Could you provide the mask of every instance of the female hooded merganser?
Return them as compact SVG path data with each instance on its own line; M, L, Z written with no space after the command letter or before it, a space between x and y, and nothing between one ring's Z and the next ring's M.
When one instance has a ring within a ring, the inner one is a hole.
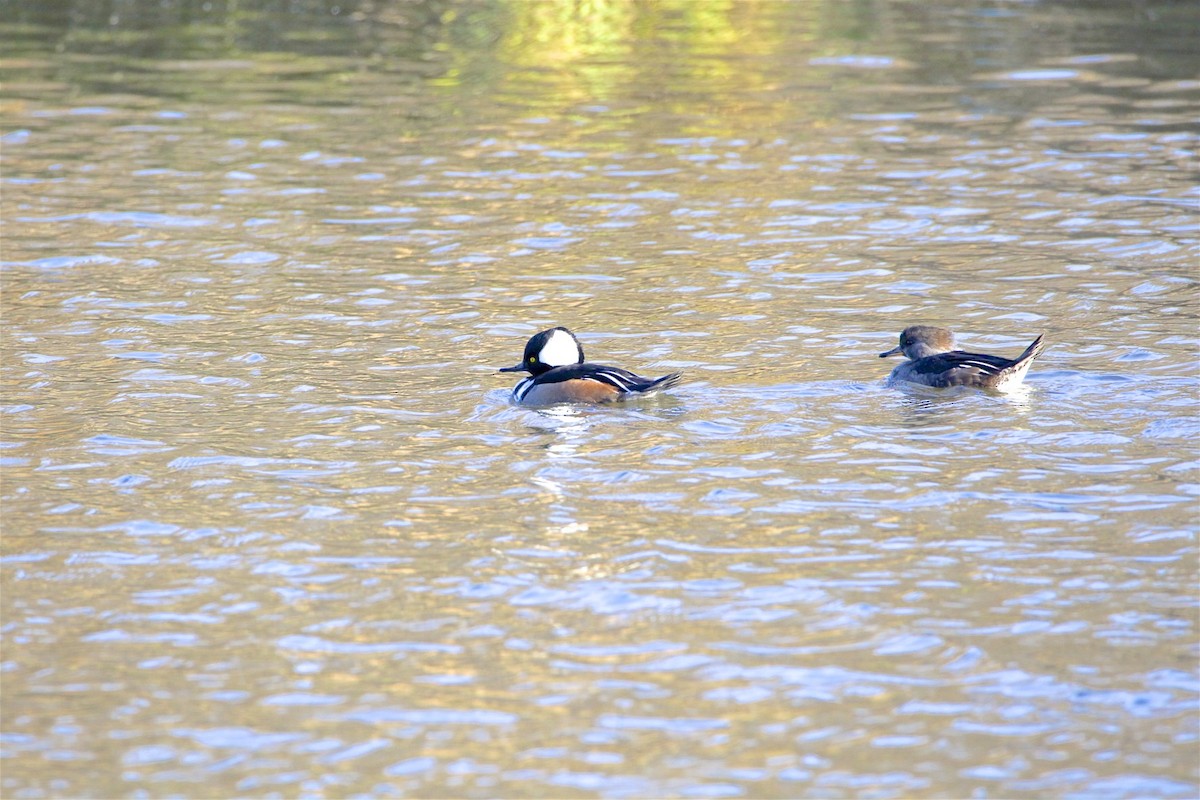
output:
M620 368L584 363L583 349L572 332L564 327L556 327L536 334L527 343L521 363L510 367L500 368L500 372L529 372L531 376L518 383L511 394L515 402L525 405L548 405L562 403L606 403L650 394L676 385L680 379L680 373L672 373L656 379L647 379Z
M992 355L970 353L956 350L953 333L945 328L922 325L909 326L901 333L898 346L879 355L883 358L902 353L910 360L897 366L890 375L889 381L904 381L938 388L965 386L989 389L1003 392L1014 389L1021 384L1032 362L1042 351L1045 345L1041 335L1018 357L1012 360Z

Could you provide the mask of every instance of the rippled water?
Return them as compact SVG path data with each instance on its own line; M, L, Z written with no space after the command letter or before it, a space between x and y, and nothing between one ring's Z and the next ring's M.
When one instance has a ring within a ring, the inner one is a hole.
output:
M2 794L10 798L142 796L967 797L1194 797L1197 793L1198 294L1195 9L1187 4L761 3L600 3L578 17L556 4L494 3L348 6L341 16L199 16L180 29L74 15L70 24L9 8L3 69L3 529ZM510 405L511 365L532 333L558 323L577 329L591 359L654 375L681 369L688 381L665 397L620 408L527 410ZM898 330L918 320L953 327L966 348L1015 356L1042 331L1050 343L1018 394L908 393L883 385Z

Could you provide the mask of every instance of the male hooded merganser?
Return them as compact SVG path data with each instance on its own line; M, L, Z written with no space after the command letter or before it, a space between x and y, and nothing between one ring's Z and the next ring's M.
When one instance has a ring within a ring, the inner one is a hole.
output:
M531 376L518 383L511 394L515 402L525 405L548 405L562 403L604 403L647 395L676 385L680 379L680 373L672 373L656 379L647 379L620 368L584 363L583 349L572 332L564 327L555 327L536 334L527 343L521 363L510 367L500 368L500 372L529 372Z
M1042 334L1018 357L1012 360L992 355L970 353L955 349L954 335L947 329L933 326L915 325L906 328L900 335L898 347L878 355L883 358L902 353L910 360L897 366L890 375L889 381L903 381L941 388L957 386L965 386L989 389L1003 392L1014 389L1021 384L1032 362L1045 347Z

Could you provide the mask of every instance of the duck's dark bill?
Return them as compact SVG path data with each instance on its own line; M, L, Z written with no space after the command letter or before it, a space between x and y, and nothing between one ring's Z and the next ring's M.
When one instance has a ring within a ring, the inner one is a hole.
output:
M499 368L498 371L501 372L518 372L525 371L525 366L522 362L518 364L510 367Z
M899 354L903 352L902 347L897 347L890 350L879 354L879 358L884 358Z

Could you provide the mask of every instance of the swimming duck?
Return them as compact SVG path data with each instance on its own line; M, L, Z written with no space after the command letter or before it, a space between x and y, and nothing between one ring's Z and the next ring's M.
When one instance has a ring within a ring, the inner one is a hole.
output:
M878 355L883 358L903 353L910 360L900 364L891 373L888 381L902 381L940 388L959 386L983 388L1002 392L1012 390L1021 384L1032 362L1042 351L1045 345L1043 335L1039 335L1020 356L1011 360L1000 356L972 353L957 350L952 332L946 328L924 325L906 327L900 335L898 346Z
M574 334L566 327L555 327L536 334L528 340L521 363L500 369L499 372L527 372L531 375L519 382L512 392L512 399L520 405L538 406L565 403L606 403L645 396L677 385L681 378L680 373L671 373L656 379L644 378L621 368L585 363L583 349Z

